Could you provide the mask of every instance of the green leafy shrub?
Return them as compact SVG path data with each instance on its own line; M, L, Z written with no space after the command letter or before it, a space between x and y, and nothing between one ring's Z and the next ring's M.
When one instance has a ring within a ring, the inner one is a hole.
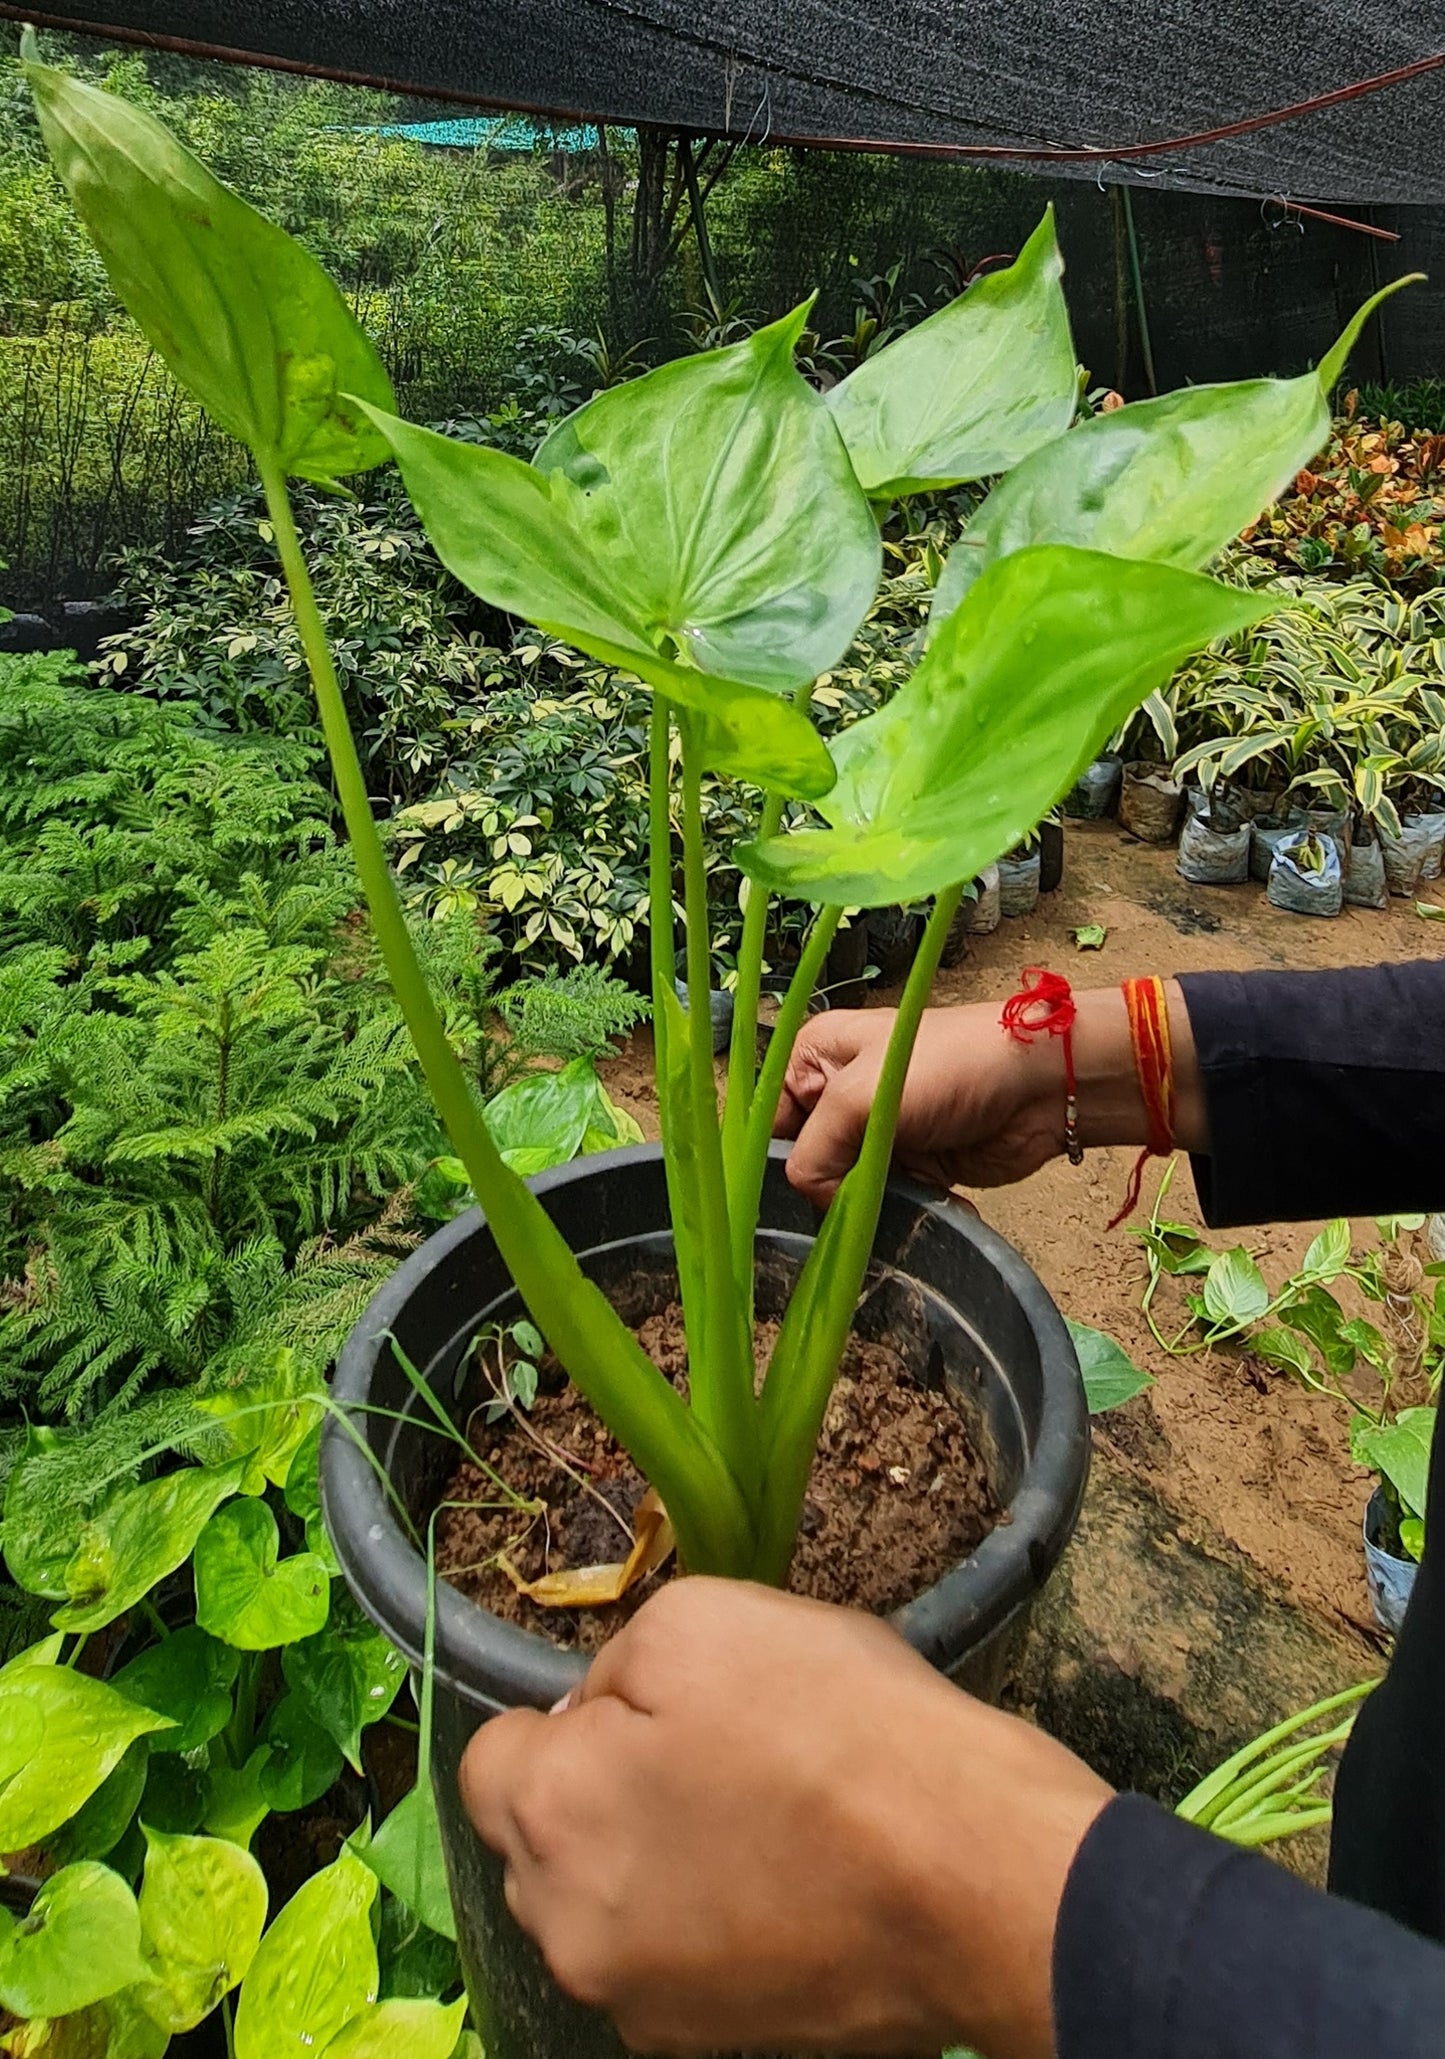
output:
M1355 807L1363 818L1396 835L1401 811L1426 804L1445 784L1445 605L1437 591L1408 600L1364 579L1343 583L1303 577L1271 580L1283 603L1270 620L1191 661L1167 690L1167 748L1181 777L1194 774L1204 782L1270 789L1302 804Z
M354 727L366 740L370 765L383 799L406 801L427 790L456 751L469 708L500 678L498 654L456 617L471 605L440 565L410 511L394 490L363 506L312 492L303 503L310 540L321 574L317 594L332 637ZM112 677L139 680L151 694L184 702L217 724L245 732L308 737L320 746L301 650L274 558L274 541L260 495L251 489L209 509L189 530L186 546L175 558L160 550L125 552L118 565L118 597L138 611L134 628L108 639L103 662Z

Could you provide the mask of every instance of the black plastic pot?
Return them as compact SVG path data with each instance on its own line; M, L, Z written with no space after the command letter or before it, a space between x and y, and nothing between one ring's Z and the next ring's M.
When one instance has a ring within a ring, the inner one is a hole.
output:
M866 924L869 941L869 956L879 969L879 982L885 986L900 984L906 979L916 955L924 924L914 909L901 906L887 906L867 911Z
M901 1183L888 1189L875 1246L875 1269L855 1322L862 1333L885 1331L966 1418L1010 1515L967 1560L893 1617L911 1644L944 1673L983 1694L996 1695L1031 1605L1073 1530L1087 1475L1090 1434L1076 1358L1065 1325L1036 1276L1001 1238L950 1202ZM499 1864L475 1837L456 1797L456 1766L478 1723L506 1706L550 1707L582 1675L584 1660L487 1613L442 1583L436 1615L434 1773L464 1969L488 2059L617 2059L623 2049L605 2021L571 2003L556 1988L504 1907ZM469 1342L482 1325L511 1319L521 1307L479 1211L449 1224L402 1265L373 1300L343 1351L333 1389L400 1499L416 1517L429 1512L454 1464L455 1448L419 1427L417 1401L388 1341L393 1336L459 1422L480 1397ZM531 1183L587 1270L629 1320L638 1320L677 1292L661 1149L649 1144L577 1161ZM418 1666L424 1650L426 1567L398 1521L374 1466L341 1427L329 1422L322 1443L322 1489L327 1521L344 1574L360 1606ZM818 1217L785 1180L786 1146L775 1146L765 1186L758 1246L758 1306L764 1316L782 1304L816 1231ZM400 1412L406 1421L361 1412L368 1406Z
M830 1007L841 1009L855 1009L863 1006L868 998L869 982L864 976L869 962L870 935L867 921L861 916L836 933L826 959L822 984L826 991Z

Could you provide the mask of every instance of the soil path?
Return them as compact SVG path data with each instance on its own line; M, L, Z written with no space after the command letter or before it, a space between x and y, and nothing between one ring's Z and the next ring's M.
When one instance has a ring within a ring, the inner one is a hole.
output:
M1157 1379L1153 1389L1102 1420L1099 1433L1118 1460L1208 1538L1224 1537L1304 1603L1358 1633L1373 1635L1358 1530L1369 1489L1367 1476L1349 1462L1347 1425L1337 1407L1226 1353L1171 1359L1154 1342L1140 1312L1143 1255L1127 1231L1104 1228L1123 1196L1132 1153L1100 1150L1077 1170L1060 1161L1015 1188L975 1195L982 1214L1027 1256L1067 1314L1108 1332ZM936 1001L1003 1000L1026 964L1050 964L1083 984L1109 984L1130 975L1275 966L1302 969L1438 956L1445 933L1398 900L1384 913L1350 910L1327 922L1271 909L1260 886L1194 887L1177 876L1173 850L1137 844L1111 822L1067 825L1064 881L1032 917L1004 922L994 936L974 940L964 964L938 977ZM610 1088L656 1137L649 1040L642 1036L607 1069ZM1239 1232L1273 1285L1296 1264L1318 1223ZM1180 1221L1200 1223L1187 1163L1179 1161L1168 1209ZM1070 929L1093 922L1108 928L1102 950L1078 953ZM1355 1226L1360 1246L1376 1244L1374 1224ZM1151 1167L1145 1182L1146 1211L1160 1175Z

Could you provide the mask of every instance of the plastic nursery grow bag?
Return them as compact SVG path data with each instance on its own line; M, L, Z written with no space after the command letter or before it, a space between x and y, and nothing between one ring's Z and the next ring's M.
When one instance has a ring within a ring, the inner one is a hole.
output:
M1143 842L1164 843L1171 841L1177 831L1184 806L1183 789L1172 777L1167 766L1157 762L1135 761L1123 766L1118 814L1121 825Z
M997 866L999 908L1002 917L1015 918L1030 915L1037 906L1040 894L1041 862L1040 850L1036 845L1029 852L1000 860Z
M1380 910L1387 906L1388 897L1384 854L1377 839L1373 836L1364 842L1351 842L1343 885L1343 898L1346 905Z
M1105 753L1092 762L1079 777L1062 804L1065 815L1079 819L1098 819L1110 813L1119 793L1122 776L1122 761L1113 753Z
M1221 885L1242 883L1248 877L1251 839L1250 824L1240 821L1236 827L1213 828L1207 816L1190 812L1185 822L1179 845L1177 868L1181 876L1192 883Z
M1291 912L1328 917L1338 915L1343 904L1343 878L1337 846L1328 837L1303 830L1277 847L1268 877L1267 898L1272 905Z

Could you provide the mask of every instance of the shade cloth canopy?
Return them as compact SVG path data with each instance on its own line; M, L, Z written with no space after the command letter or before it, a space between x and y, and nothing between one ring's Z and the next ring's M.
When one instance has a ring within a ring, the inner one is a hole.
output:
M909 148L958 148L1005 153L999 160L1079 177L1154 181L1198 190L1361 204L1445 202L1445 70L1438 64L1367 93L1340 94L1445 54L1445 11L1436 0L1081 0L1068 8L1047 0L424 0L91 0L71 11L34 10L0 0L0 12L57 27L164 39L205 54L242 56L481 105L629 124L641 122L745 138ZM1324 97L1328 104L1240 133L1163 150L1154 146L1258 120ZM1055 150L1099 153L1060 160Z

